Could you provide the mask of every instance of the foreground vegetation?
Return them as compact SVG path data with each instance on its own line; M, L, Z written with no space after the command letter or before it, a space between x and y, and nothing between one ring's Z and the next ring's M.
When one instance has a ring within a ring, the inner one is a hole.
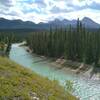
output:
M0 57L0 100L75 100L77 99L73 96L67 91L65 91L65 89L59 85L57 81L50 81L49 79L45 78L42 77L36 74L28 69L26 69L23 67L13 62L6 58L2 57ZM35 95L38 99L31 99L34 98Z
M88 64L95 64L93 65L97 67L99 66L100 52L100 30L94 32L90 32L86 30L85 25L82 24L78 19L76 27L76 29L69 26L69 28L63 29L58 29L52 30L51 28L49 32L35 32L31 34L27 40L29 47L34 51L32 52L36 53L40 55L43 55L51 57L61 58L65 58L65 59L74 61L81 62Z

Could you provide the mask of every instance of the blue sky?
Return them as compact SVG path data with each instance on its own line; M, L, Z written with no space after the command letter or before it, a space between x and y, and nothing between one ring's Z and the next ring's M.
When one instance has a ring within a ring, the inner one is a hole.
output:
M100 0L0 0L0 17L3 17L9 19L20 19L25 21L30 20L28 21L32 21L36 23L42 22L46 22L56 19L54 18L58 18L62 20L63 19L68 19L70 20L79 18L81 19L85 17L89 17L95 21L99 23L100 23Z

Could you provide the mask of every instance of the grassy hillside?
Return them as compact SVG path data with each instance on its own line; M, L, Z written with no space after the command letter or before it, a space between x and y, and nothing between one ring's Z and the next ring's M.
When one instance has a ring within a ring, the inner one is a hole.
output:
M59 86L58 82L56 81L51 81L46 78L44 78L36 74L28 69L26 69L23 67L9 60L10 59L0 57L0 100L76 100L75 97L64 91L63 87ZM37 99L34 98L36 97Z

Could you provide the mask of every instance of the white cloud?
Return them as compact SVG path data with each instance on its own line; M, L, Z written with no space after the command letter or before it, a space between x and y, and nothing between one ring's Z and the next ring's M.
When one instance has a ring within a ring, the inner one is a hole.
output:
M55 19L56 18L64 18L68 19L72 20L70 19L75 19L79 18L81 19L86 16L86 17L90 17L91 18L95 21L99 23L100 23L100 0L81 0L83 1L79 0L41 0L43 1L39 0L0 0L0 17L3 17L9 19L21 19L26 21L27 20L32 21L37 23L42 21L43 22L44 22Z

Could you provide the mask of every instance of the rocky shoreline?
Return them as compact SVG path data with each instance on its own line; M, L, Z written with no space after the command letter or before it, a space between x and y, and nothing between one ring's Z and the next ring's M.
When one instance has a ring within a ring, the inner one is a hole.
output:
M94 67L86 64L75 62L73 62L69 60L68 61L64 59L58 59L50 64L52 64L52 65L56 67L56 68L65 72L65 73L69 73L74 74L78 76L82 77L88 80L91 80L100 81L100 68L95 68L94 70ZM73 68L71 67L76 66Z
M65 72L66 73L68 73L76 75L80 77L82 77L86 79L87 80L89 80L100 81L100 68L96 69L98 68L94 69L95 68L91 65L88 65L83 63L75 62L74 62L70 60L66 60L63 58L58 58L58 59L51 61L50 64L56 68ZM24 46L27 52L32 53L32 50L28 47ZM44 56L37 55L40 57L44 59L44 58L48 59L52 59L53 58L49 58Z

